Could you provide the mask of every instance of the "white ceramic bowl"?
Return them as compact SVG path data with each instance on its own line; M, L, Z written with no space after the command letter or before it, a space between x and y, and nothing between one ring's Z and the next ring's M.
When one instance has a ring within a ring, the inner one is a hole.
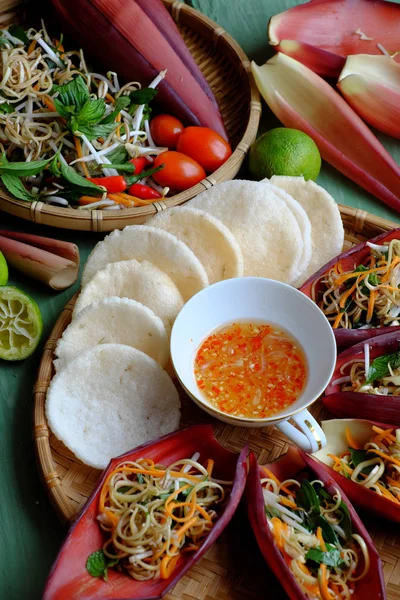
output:
M186 303L176 319L171 333L171 355L174 368L181 383L191 397L200 407L213 416L232 425L248 427L261 427L274 424L297 445L308 452L317 452L325 443L325 437L320 427L307 409L322 393L330 380L336 363L336 344L331 326L322 312L313 301L296 289L286 284L265 278L244 277L226 280L207 287L194 296ZM271 417L260 419L253 419L230 415L217 409L209 402L198 388L194 376L194 361L197 350L205 338L213 331L228 323L246 321L272 323L286 330L299 342L305 353L308 365L308 376L305 388L299 397L291 406ZM295 423L297 427L288 422L288 418Z

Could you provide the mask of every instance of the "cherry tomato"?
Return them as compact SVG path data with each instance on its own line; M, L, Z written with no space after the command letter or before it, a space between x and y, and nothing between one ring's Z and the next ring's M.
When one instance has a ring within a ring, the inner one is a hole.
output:
M153 118L150 123L150 129L151 135L156 145L169 148L170 149L175 149L179 138L184 129L183 123L176 118L170 115L162 114Z
M179 152L173 151L166 151L157 156L153 164L154 167L164 164L164 168L152 176L155 181L161 186L170 188L177 191L183 191L195 185L205 178L206 174L201 165L191 158Z
M177 150L189 156L198 162L204 168L206 172L212 172L219 168L231 155L232 151L230 145L217 133L211 129L204 127L191 126L186 128L179 138Z

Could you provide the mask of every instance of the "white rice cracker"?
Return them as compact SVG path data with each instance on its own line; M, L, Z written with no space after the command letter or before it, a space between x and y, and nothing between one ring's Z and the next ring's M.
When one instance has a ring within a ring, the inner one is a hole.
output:
M195 254L205 268L210 284L225 279L243 276L243 256L236 238L222 222L201 210L185 206L172 208L159 213L148 222L151 226L165 230L171 233L186 244Z
M180 402L178 393L170 377L155 360L135 348L118 344L103 344L87 351L56 374L49 387L46 400L46 416L52 432L85 464L103 470L111 459L139 445L176 430L179 426L180 416Z
M132 299L115 297L108 297L98 302L92 303L82 310L66 329L58 342L55 352L57 358L54 362L56 370L60 370L87 350L101 344L111 343L122 344L135 348L143 352L158 362L164 368L169 360L169 338L165 327L162 321L151 309Z
M294 215L301 231L303 242L303 251L300 262L298 280L293 283L294 286L300 285L303 281L311 259L312 253L311 233L312 229L310 220L306 212L297 200L285 191L272 183L267 179L262 181L271 186L275 194L277 194L287 205Z
M169 276L163 271L151 263L146 261L129 260L109 264L104 269L97 272L87 285L83 287L75 305L73 315L74 319L86 306L110 296L116 296L122 298L129 298L138 302L151 309L163 322L169 334L174 321L184 302L179 290Z
M298 279L300 263L303 251L303 241L299 226L293 214L284 201L275 194L269 185L262 182L235 180L216 185L202 193L188 203L189 206L201 209L222 221L230 230L236 238L242 251L244 262L244 275L265 277L292 284Z
M321 267L333 258L342 252L344 240L344 230L339 208L332 196L323 188L311 180L305 181L303 177L295 177L273 176L270 181L287 192L296 199L306 212L310 220L312 229L311 235L312 251L311 260L304 276L299 283L301 285L305 281Z
M169 275L180 291L185 301L208 285L208 278L204 267L189 247L173 235L163 230L145 225L132 225L121 231L115 230L102 241L97 244L89 256L82 275L82 285L86 285L98 271L104 268L107 264L127 260L135 259L139 261L148 260Z

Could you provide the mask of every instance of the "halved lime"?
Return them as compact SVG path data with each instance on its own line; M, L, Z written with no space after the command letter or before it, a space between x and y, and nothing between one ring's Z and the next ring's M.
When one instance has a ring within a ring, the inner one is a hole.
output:
M7 284L8 278L8 266L5 258L1 251L0 253L0 286L3 286Z
M28 295L16 287L10 286L2 286L0 289L0 359L12 361L25 359L33 353L39 342L43 329L42 317L37 303Z

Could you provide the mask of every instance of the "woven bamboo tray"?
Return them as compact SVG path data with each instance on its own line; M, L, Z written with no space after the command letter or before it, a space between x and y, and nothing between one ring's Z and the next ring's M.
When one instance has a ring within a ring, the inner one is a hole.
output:
M251 74L249 60L238 44L219 26L209 18L178 0L162 0L177 24L184 40L211 87L218 102L232 147L233 153L223 166L195 186L163 201L143 207L128 208L120 211L80 210L51 206L39 201L30 203L15 199L0 187L0 209L27 220L60 228L104 232L120 229L128 225L142 223L165 207L172 207L183 203L215 184L232 179L238 172L248 149L256 137L261 111L260 96ZM24 0L0 0L0 28L18 20L18 11Z
M269 598L284 600L286 595L266 566L257 547L242 507L224 534L199 562L183 577L170 594L166 596L166 600L228 600L265 599L267 588ZM84 504L94 487L100 472L81 463L51 432L46 422L44 406L47 389L54 373L53 366L54 350L58 340L69 323L77 294L66 306L57 321L45 346L34 390L34 434L38 466L51 500L61 520L71 523ZM227 448L238 452L247 442L257 455L260 463L265 463L276 458L287 450L287 440L273 427L248 429L231 426L213 419L197 407L181 390L182 412L182 427L203 422L213 422L217 439ZM362 513L363 520L374 541L383 561L388 600L400 600L400 529L391 523L376 520ZM345 229L345 249L399 225L351 207L339 206ZM319 419L329 417L322 404L317 402L310 411Z

